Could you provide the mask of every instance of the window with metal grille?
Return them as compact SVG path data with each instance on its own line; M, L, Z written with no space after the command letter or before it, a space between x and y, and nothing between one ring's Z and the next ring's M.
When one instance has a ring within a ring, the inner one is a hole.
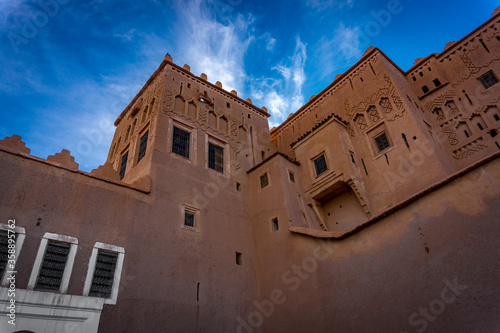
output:
M111 297L113 286L113 284L118 257L118 253L113 252L109 251L98 250L92 282L89 293L89 296L109 298Z
M147 132L141 137L140 142L139 151L138 156L137 163L139 163L145 155L147 147L148 135L149 131L145 131Z
M276 218L275 217L272 221L273 231L277 231L279 230L278 219Z
M72 244L53 241L49 240L47 244L44 256L35 287L36 289L55 290L59 290L61 285L62 279L71 245Z
M176 153L177 154L186 158L189 158L190 133L174 126L173 137L172 148L172 152Z
M390 144L387 137L386 133L382 133L382 134L374 138L374 140L379 151L382 151L387 148L390 147Z
M128 156L128 152L123 155L123 156L121 160L120 171L120 179L122 179L124 178L127 164Z
M194 221L195 215L193 213L186 211L185 210L185 215L184 224L185 226L194 227Z
M5 273L8 260L8 232L6 231L0 231L0 278L3 277L4 273Z
M223 173L224 169L223 152L223 148L218 146L211 143L209 143L208 164L209 168L213 169L222 173Z
M498 83L499 81L495 74L494 75L493 71L490 71L477 79L483 84L484 88L489 88L494 85Z
M268 177L267 173L266 173L260 176L260 184L261 188L263 188L267 186L269 184Z
M316 175L318 176L325 172L328 168L326 162L325 155L323 154L315 159L314 162L315 169L316 171Z

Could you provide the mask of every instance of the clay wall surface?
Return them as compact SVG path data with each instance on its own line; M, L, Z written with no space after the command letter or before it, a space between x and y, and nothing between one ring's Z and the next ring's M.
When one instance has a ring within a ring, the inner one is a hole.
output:
M315 332L414 332L426 330L432 332L466 331L471 332L494 332L499 326L498 310L500 287L493 271L498 270L498 246L499 198L500 161L496 159L380 220L376 223L345 239L333 240L309 237L281 229L273 233L269 231L269 222L276 212L264 210L259 214L259 223L254 222L254 233L259 242L256 256L259 280L260 304L244 317L249 325L261 323L262 332L310 332L312 327ZM299 217L290 213L292 221ZM265 199L256 206L264 205ZM449 285L459 286L452 290Z

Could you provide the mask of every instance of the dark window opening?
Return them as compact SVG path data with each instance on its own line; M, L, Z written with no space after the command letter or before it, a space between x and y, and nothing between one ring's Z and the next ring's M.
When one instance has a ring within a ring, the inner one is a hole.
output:
M491 137L496 137L497 135L498 134L496 129L494 129L489 132L489 133Z
M354 154L352 152L350 155L352 163L356 163L354 158Z
M272 223L273 231L278 231L279 229L278 220L279 219L276 218L272 219Z
M493 72L494 71L491 71L489 72L478 78L478 79L483 85L486 90L499 82L497 77L496 76Z
M374 140L379 151L380 152L391 146L390 145L386 134L387 133L382 133L382 134L374 138Z
M484 42L483 39L479 39L480 42L487 52L490 53L489 49L488 48Z
M250 118L251 120L251 115L250 114L247 115L249 120Z
M187 85L188 88L191 88L191 84L189 82Z
M98 250L94 273L91 287L89 292L89 296L109 298L111 297L115 272L117 262L118 258L118 253L108 251Z
M289 178L291 182L295 183L294 173L293 173L289 171Z
M498 121L500 120L500 116L497 114L495 114L494 117L495 120Z
M236 264L238 265L242 265L242 254L238 252L236 252Z
M436 79L433 80L433 82L435 86L435 87L439 87L441 84L440 80L436 78Z
M58 242L49 240L46 247L44 256L36 284L35 289L54 290L59 290L66 265L67 260L71 245L67 243Z
M230 103L228 101L226 104L227 108L230 108Z
M184 225L190 227L194 227L194 221L195 215L193 213L185 211Z
M125 175L127 163L128 157L128 152L122 156L120 167L120 179L123 179Z
M425 84L422 88L422 89L424 93L425 94L429 92L429 89Z
M260 184L261 188L263 188L267 186L268 186L269 182L267 173L266 173L260 176Z
M0 231L0 277L2 277L7 269L5 268L7 267L9 252L8 254L9 246L9 232L7 231ZM14 234L15 235L14 242L16 239L18 234ZM10 266L11 270L14 268ZM13 235L11 232L10 235Z
M209 143L209 149L208 164L209 168L210 168L222 173L224 172L224 159L223 148L218 146L211 143Z
M326 162L325 155L323 154L315 159L314 162L315 169L316 171L316 175L318 176L325 172L328 168Z
M236 183L236 189L239 193L241 190L241 184L240 183Z
M431 71L431 68L429 66L428 70Z
M361 76L360 78L361 82L364 82L363 78Z
M261 157L263 161L265 158L265 152L263 151L261 151Z
M419 72L419 74L422 78L423 76L423 72Z
M470 135L467 130L464 130L464 133L467 138L471 137L470 136Z
M190 134L189 132L182 130L176 127L174 127L173 135L172 150L175 153L186 158L189 158L189 152Z
M148 135L149 131L145 131L147 132L141 137L140 142L139 151L138 156L137 163L139 163L145 155L147 147Z
M481 130L483 130L483 126L479 123L477 123L478 128Z
M416 81L418 79L414 76L412 76L413 81Z

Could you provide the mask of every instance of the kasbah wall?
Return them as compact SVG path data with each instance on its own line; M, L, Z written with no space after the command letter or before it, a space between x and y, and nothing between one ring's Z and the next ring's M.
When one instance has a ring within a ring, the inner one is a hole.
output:
M221 83L209 83L206 75L193 76L188 65L176 66L169 55L115 122L116 130L106 163L89 173L81 171L68 150L43 159L32 156L18 135L0 141L1 262L7 263L9 229L16 231L15 280L10 279L15 266L1 266L0 331L65 332L500 332L500 218L500 149L498 132L500 127L500 6L489 20L461 40L449 43L443 52L420 59L405 73L379 49L370 47L359 61L280 125L269 131L267 110L224 90ZM100 251L118 255L107 281L97 279ZM56 265L51 263L47 244L70 245L69 255ZM108 288L109 294L95 295L95 288ZM14 284L16 297L9 296Z

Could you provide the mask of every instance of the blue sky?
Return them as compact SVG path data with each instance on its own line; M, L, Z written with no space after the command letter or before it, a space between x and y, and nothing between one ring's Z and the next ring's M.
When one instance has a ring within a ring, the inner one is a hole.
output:
M168 51L178 65L189 64L194 74L206 73L210 82L222 81L225 89L236 89L243 99L250 97L257 106L266 106L272 115L270 121L271 127L280 123L307 101L311 95L316 94L332 82L336 74L343 73L358 60L370 45L379 47L404 70L409 69L416 58L442 51L447 42L460 39L489 18L500 2L496 0L467 1L463 0L394 0L386 1L350 0L298 0L276 1L220 0L153 0L131 1L103 0L0 0L0 138L14 134L20 134L33 155L45 158L65 148L71 150L82 170L89 171L105 162L114 129L113 122L160 64ZM394 13L385 16L389 7Z

